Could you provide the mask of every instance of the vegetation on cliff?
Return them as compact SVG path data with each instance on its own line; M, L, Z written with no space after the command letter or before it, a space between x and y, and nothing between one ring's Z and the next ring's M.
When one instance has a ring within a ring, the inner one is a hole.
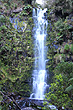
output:
M73 108L72 101L73 103L73 30L73 16L72 11L73 13L73 8L72 4L73 4L72 0L56 0L55 2L54 0L48 10L48 20L49 24L48 27L48 31L47 44L45 44L49 47L47 55L47 58L49 58L49 62L47 62L47 69L49 69L51 76L53 73L53 75L50 86L49 91L50 92L46 94L46 99L52 103L49 104L55 105L59 110L64 109L70 109L72 110ZM48 108L43 108L46 109L48 110ZM48 4L50 5L50 3Z
M6 110L10 109L15 110L15 107L17 106L13 106L14 104L12 97L17 98L19 93L19 95L25 97L23 96L29 97L30 95L30 90L31 88L29 82L30 84L30 79L32 71L34 59L33 58L33 40L31 34L32 36L32 29L33 25L32 18L30 15L32 8L28 3L28 1L26 5L22 0L20 4L19 2L21 1L17 0L19 1L2 0L0 8L1 13L0 14L0 45L1 49L0 50L0 101L1 107L0 109ZM24 8L20 11L19 9L21 8L19 7ZM15 10L18 8L18 9L16 12ZM12 106L14 107L11 107Z

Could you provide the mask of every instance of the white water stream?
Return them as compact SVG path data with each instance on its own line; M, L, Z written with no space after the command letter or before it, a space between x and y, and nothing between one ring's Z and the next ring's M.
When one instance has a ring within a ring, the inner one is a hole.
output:
M35 61L33 75L33 93L32 93L30 98L41 99L45 98L44 97L44 95L46 88L47 84L46 83L47 76L46 71L46 61L45 63L46 59L46 49L45 42L47 34L47 24L48 24L44 14L46 13L47 9L45 8L44 10L40 9L33 9L33 17L35 26L34 27L33 31L34 35L33 34L35 41L34 43L35 45L34 49Z

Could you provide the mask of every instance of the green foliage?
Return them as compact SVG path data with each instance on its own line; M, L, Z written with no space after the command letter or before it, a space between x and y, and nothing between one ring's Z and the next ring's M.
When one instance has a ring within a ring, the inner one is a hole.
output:
M63 54L56 54L54 57L56 65L58 62L63 62L65 58L65 55Z
M50 60L47 62L47 66L49 73L50 74L50 67L53 72L53 76L51 85L49 93L46 94L46 98L52 105L56 105L58 109L62 109L62 107L69 109L72 109L73 107L72 100L73 102L73 84L72 79L70 83L70 81L73 77L73 63L71 61L72 57L73 58L72 54L73 54L72 37L72 31L73 23L72 16L69 15L72 13L72 5L73 1L71 0L56 0L55 2L52 0L52 3L52 4L50 3L51 1L51 0L49 0L49 3L51 4L50 7L49 5L50 9L48 9L48 21L50 25L48 25L48 30L47 28L48 33L47 42L46 44L48 47L49 48L47 54L47 58ZM44 109L47 110L49 109L48 106L50 104L45 104L45 105ZM58 49L55 48L56 44L58 47ZM59 13L59 11L61 12L63 13ZM66 14L67 12L67 16Z
M69 44L66 44L64 47L65 52L66 51L69 51L70 47Z
M5 9L9 9L8 3L4 3L4 6L7 8Z
M59 10L63 9L62 10L62 12L63 14L67 12L72 12L72 5L73 1L71 0L56 0L55 3L55 8ZM56 8L56 6L57 6L57 7Z
M73 63L71 61L70 63L66 62L62 62L58 64L54 70L55 75L56 73L58 76L60 72L61 73L64 81L64 85L63 85L65 89L69 86L69 79L73 77Z
M0 17L0 25L3 24L7 23L6 22L6 20L4 16L2 14Z
M66 35L70 32L68 32L71 27L72 29L72 27L69 22L71 22L66 19L65 20L65 21L60 18L56 23L54 23L55 28L57 32L57 36L59 37L63 37L63 35Z
M63 63L59 63L54 70L54 73L57 74L61 73L63 76L63 74L69 76L70 78L70 74L72 77L73 69L73 63L71 61L70 63L66 62L61 62Z
M58 109L62 109L63 106L65 108L70 105L68 104L72 102L71 101L68 95L69 94L64 93L64 88L63 84L64 86L64 81L62 76L60 73L59 75L55 75L54 79L55 77L55 80L52 84L51 82L51 87L49 88L50 90L50 92L46 94L46 98L49 102L50 100L52 105L53 103Z
M71 46L70 50L73 55L73 44L71 44Z
M64 25L62 19L60 19L54 24L57 30L59 31L59 29L61 33L64 29ZM60 34L59 33L59 35L60 35Z
M70 86L67 87L65 91L69 92L70 91L72 90L73 92L73 78L70 78L69 80Z
M25 9L23 10L32 9L32 6L28 4L29 5L27 5L23 8Z
M0 68L0 91L3 93L9 95L7 94L15 93L16 95L21 94L19 95L29 97L30 93L31 86L30 88L29 85L29 80L31 76L33 65L34 60L33 59L33 44L31 29L32 31L32 19L31 17L23 18L20 14L27 15L31 14L32 10L32 7L29 5L25 6L24 10L20 13L16 15L16 19L15 23L11 23L8 16L9 12L17 8L17 6L19 7L23 7L23 3L25 2L29 2L26 0L27 1L22 1L18 0L14 2L13 0L1 0L2 6L0 6L0 11L3 12L1 16L1 12L0 14L0 48ZM3 97L0 93L0 106L1 104L1 100L3 103L3 106L1 106L0 107L1 110L8 110L11 106L12 108L12 110L15 110L13 102L9 103L9 102L6 98L5 102L2 101L4 101ZM15 27L17 24L17 29L15 29Z
M73 89L73 85L71 85L67 87L66 90L68 92L72 90Z
M22 9L24 9L22 13L21 12L21 16L29 15L32 11L32 6L28 4L29 5L27 5Z
M30 18L28 18L25 22L24 20L20 22L19 19L17 22L19 23L17 24L19 28L16 30L14 27L14 23L11 23L9 19L9 17L1 15L0 18L0 48L1 46L0 51L0 59L1 57L0 62L0 91L4 92L5 93L12 93L12 92L18 95L19 94L23 96L29 97L30 93L29 80L32 72L33 64L33 46L32 42L33 42L31 34L32 26L31 27L32 23L32 19ZM8 105L7 106L7 102L2 108L4 110L4 109L6 110L8 109L10 104ZM0 98L2 102L3 97L0 97ZM23 31L22 29L23 26ZM6 107L8 108L5 108Z

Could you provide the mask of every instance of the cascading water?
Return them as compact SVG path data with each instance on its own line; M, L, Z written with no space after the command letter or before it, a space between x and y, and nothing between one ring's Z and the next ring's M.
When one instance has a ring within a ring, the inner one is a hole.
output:
M47 84L46 83L46 78L47 80L46 76L47 78L46 71L46 61L45 63L46 59L45 60L46 56L46 48L45 43L47 32L47 24L48 24L44 14L46 13L47 9L45 8L44 10L40 9L33 9L33 16L35 27L34 25L33 33L35 34L33 34L35 41L34 45L35 44L34 50L35 52L34 51L35 57L35 61L33 75L33 92L30 98L41 99L45 98L44 97L44 95L46 88Z

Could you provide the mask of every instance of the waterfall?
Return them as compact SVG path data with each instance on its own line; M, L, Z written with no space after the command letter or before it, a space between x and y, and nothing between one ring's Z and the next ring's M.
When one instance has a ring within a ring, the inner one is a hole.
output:
M44 10L40 9L33 9L33 18L34 22L33 35L35 40L34 43L35 47L34 48L34 54L35 60L33 74L33 93L31 94L31 98L39 99L43 99L44 97L45 90L47 85L46 82L47 77L46 68L46 61L45 63L46 59L46 49L45 42L47 34L47 23L48 25L46 18L44 14L46 13L47 9L45 8Z

